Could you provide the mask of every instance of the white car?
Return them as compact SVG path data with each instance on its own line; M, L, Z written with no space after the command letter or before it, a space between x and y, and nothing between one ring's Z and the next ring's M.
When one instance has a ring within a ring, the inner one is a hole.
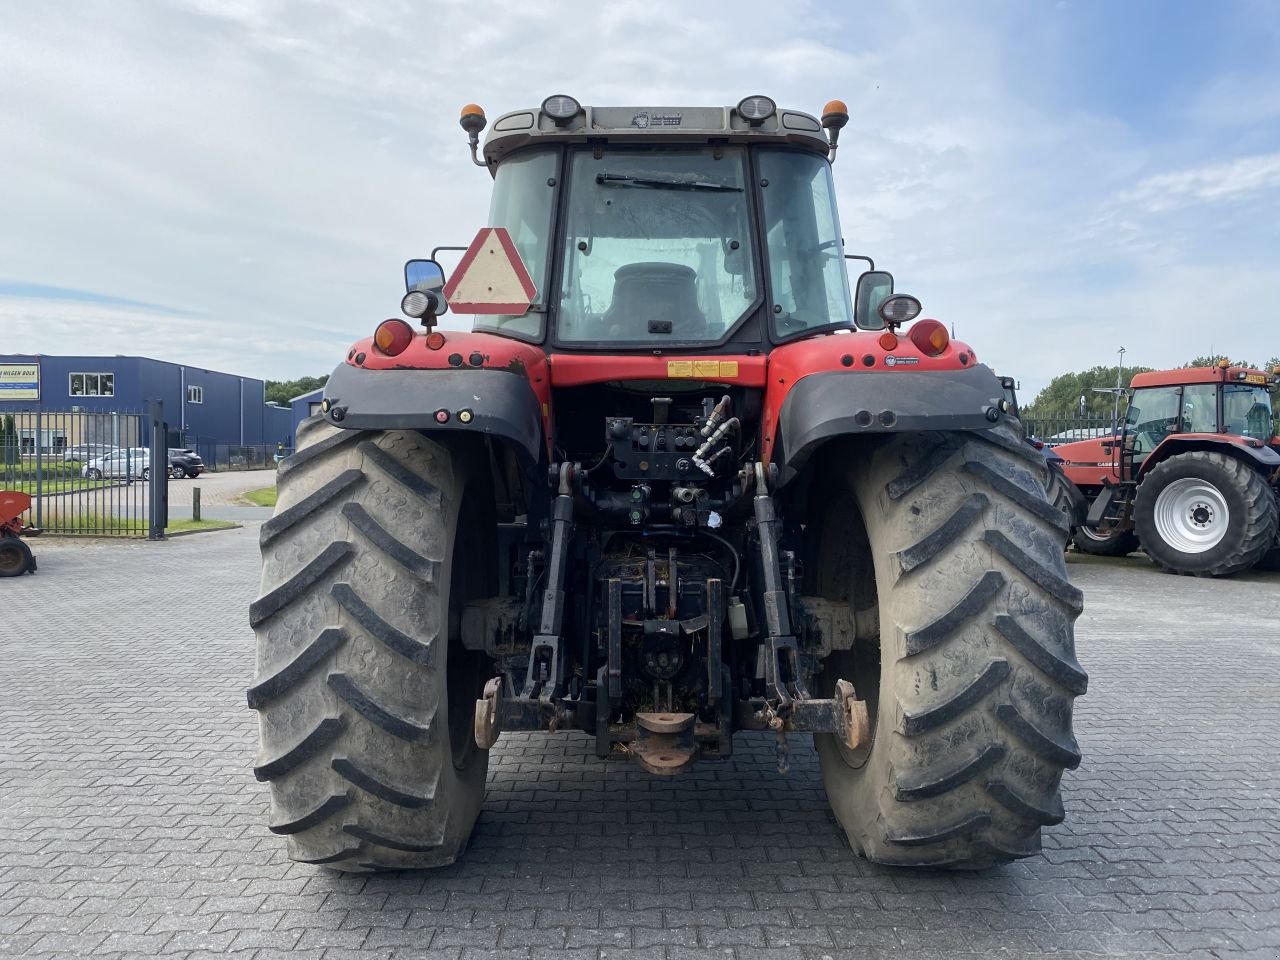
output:
M82 469L82 476L94 480L112 478L149 480L151 475L150 464L150 451L146 448L122 448L88 461Z

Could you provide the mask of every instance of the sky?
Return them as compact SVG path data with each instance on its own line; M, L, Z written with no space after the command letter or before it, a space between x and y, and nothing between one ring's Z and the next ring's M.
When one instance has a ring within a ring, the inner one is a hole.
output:
M829 3L531 0L503 4L476 0L201 0L58 4L0 3L0 353L139 354L274 380L326 373L383 318L398 315L403 261L440 245L466 245L486 220L490 176L471 164L457 119L460 105L478 101L492 117L563 92L591 105L726 105L757 92L814 115L833 97L851 108L834 169L847 251L869 254L997 371L1019 377L1026 400L1057 373L1117 362L1163 368L1214 351L1259 362L1280 353L1280 0L1109 0Z

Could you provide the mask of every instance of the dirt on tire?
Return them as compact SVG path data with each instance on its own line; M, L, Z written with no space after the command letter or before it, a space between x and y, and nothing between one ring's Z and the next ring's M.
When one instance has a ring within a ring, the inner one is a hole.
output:
M1038 852L1041 827L1062 821L1061 775L1081 762L1071 725L1073 699L1086 691L1087 676L1075 658L1073 626L1082 609L1082 594L1067 579L1062 545L1067 533L1065 516L1049 497L1050 468L1006 420L991 431L968 434L912 434L887 439L873 449L851 446L828 461L835 482L826 524L832 546L815 555L830 561L838 556L833 538L863 545L874 562L875 585L851 581L837 564L816 576L817 588L829 599L849 598L861 627L852 650L829 657L819 685L828 688L838 676L850 680L869 703L874 728L869 746L854 753L833 735L815 736L829 801L853 848L872 861L888 864L978 869Z
M353 871L431 867L451 863L465 846L482 802L488 754L474 747L467 721L485 675L449 634L451 593L460 592L452 551L468 478L465 467L448 449L414 432L371 433L341 430L313 417L299 430L299 451L279 467L279 500L273 516L260 530L263 565L261 596L251 606L250 619L257 638L257 675L248 692L248 705L258 712L260 743L254 774L271 785L270 830L286 836L292 859Z

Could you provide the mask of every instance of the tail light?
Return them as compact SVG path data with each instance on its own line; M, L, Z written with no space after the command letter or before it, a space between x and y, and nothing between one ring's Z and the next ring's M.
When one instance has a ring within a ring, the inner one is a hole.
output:
M442 333L433 330L424 337L426 346L431 350L436 351L441 349L446 344L446 339Z
M405 321L393 318L385 320L376 327L373 339L375 347L383 354L389 356L396 356L404 352L412 341L414 336L413 329Z
M938 356L947 349L950 339L947 329L941 322L931 319L924 319L912 326L909 336L914 345L923 353L930 356Z
M891 331L886 331L879 336L878 343L883 350L890 351L896 348L899 342L896 334Z

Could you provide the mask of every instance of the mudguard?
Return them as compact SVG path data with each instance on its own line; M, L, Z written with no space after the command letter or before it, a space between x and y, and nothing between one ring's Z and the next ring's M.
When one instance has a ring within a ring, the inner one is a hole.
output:
M324 398L328 405L325 415L337 427L374 430L409 429L433 433L460 432L489 434L506 440L529 461L538 463L544 454L541 405L525 374L505 368L451 369L368 369L343 363L336 368L325 386ZM470 422L464 422L457 417L460 411L470 412ZM448 413L443 423L436 417L437 410Z
M1162 441L1141 464L1138 473L1140 479L1152 468L1172 456L1195 451L1224 452L1246 460L1251 460L1259 469L1268 474L1280 466L1280 453L1271 447L1236 435L1222 434L1176 434Z
M894 370L879 372L829 371L805 375L790 388L779 415L784 481L792 478L823 443L837 436L931 430L954 431L977 431L989 429L1002 417L999 405L1003 393L998 379L985 364L962 369L916 371Z

